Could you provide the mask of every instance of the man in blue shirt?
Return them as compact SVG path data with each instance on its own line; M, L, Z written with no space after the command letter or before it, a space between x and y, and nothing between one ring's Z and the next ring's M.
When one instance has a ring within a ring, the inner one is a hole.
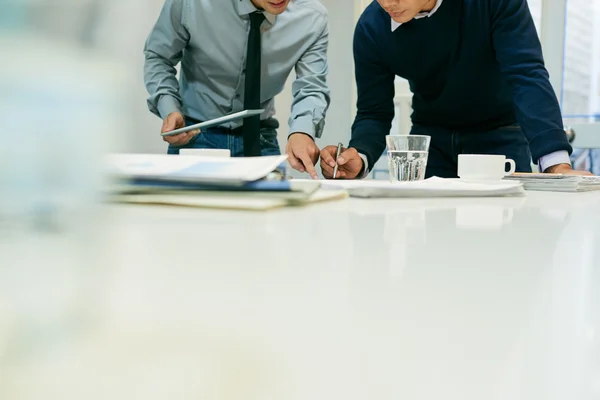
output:
M366 176L386 147L385 136L389 134L394 113L394 82L397 75L408 80L413 94L412 134L428 135L432 137L426 176L457 177L457 159L459 154L502 154L516 161L518 172L531 172L531 161L539 164L541 171L551 173L580 173L572 170L569 155L572 151L564 132L560 108L544 65L541 47L526 0L379 0L373 2L362 15L355 30L354 52L358 99L358 109L350 143L337 161L340 166L337 178L351 179ZM329 146L321 151L321 165L325 177L332 177L336 147Z
M262 116L234 122L202 132L192 132L164 138L169 144L169 153L177 154L181 148L229 148L234 156L274 155L280 153L277 138L278 123L274 118L274 97L281 92L291 71L296 71L287 150L291 166L316 178L315 165L320 154L314 139L321 136L330 99L326 78L328 70L327 58L328 36L327 11L317 0L166 0L160 16L146 43L145 50L145 82L150 95L148 102L150 110L163 119L162 133L198 122L212 119L246 109L266 109ZM180 80L176 76L176 65L180 63Z

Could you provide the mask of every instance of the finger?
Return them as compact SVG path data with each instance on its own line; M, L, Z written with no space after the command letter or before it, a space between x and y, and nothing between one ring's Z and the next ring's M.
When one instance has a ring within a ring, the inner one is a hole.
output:
M164 120L161 128L161 133L163 133L171 131L177 128L174 126L176 125L175 120L170 118L168 118Z
M335 177L335 179L345 178L347 176L347 172L342 168L344 167L338 167L338 169L337 173Z
M312 178L313 179L317 180L318 176L315 169L310 156L308 154L304 153L299 156L299 157L302 163L303 163L306 170Z
M175 145L185 139L186 135L185 133L180 133L182 134L179 134L171 136L164 136L163 139L170 144Z
M161 133L169 132L169 131L173 130L170 126L167 120L165 120L162 125L161 128Z
M163 122L161 129L161 133L163 133L171 131L177 129L184 128L185 126L185 121L181 119L179 119L175 117L169 116Z
M288 150L288 161L291 167L296 170L303 173L305 171L302 164L298 159L293 153L293 152L294 151Z
M334 178L333 175L334 170L333 168L329 168L327 175L324 171L322 175L328 179L338 179L346 177L347 173L342 170L338 168L338 170Z
M330 167L332 168L336 165L333 154L334 155L336 150L335 146L328 146L322 150L320 155L322 164L323 166L323 162L329 166Z
M172 146L183 146L185 143L185 141L181 140L177 141L173 141L168 143Z
M329 171L333 171L333 167L321 157L320 161L320 165L323 170ZM334 165L335 167L335 162Z
M190 132L187 132L182 140L180 145L185 145L189 143L195 136L195 135Z
M329 165L322 159L321 160L320 164L323 176L327 179L331 179L333 175L333 168Z
M310 155L310 158L312 162L313 167L314 166L316 166L319 160L320 156L320 152L317 150L316 152L312 152Z
M320 164L323 174L323 175L326 179L330 179L333 177L333 173L335 166L335 161L334 163L334 167L329 166L322 158ZM338 166L338 170L335 179L344 178L348 176L346 171L345 171L343 167Z
M309 152L313 167L314 166L315 166L319 160L320 156L320 151L319 147L315 144L313 143L312 147L310 147Z
M181 146L185 145L189 143L192 137L187 133L182 133L182 134L174 136L174 138L177 138L170 144L177 146Z
M349 148L351 149L343 149L340 155L337 160L339 166L340 165L344 165L351 160L355 159L355 158L359 157L357 151L353 148Z
M163 139L166 142L170 144L173 144L177 142L180 138L176 136L164 136Z

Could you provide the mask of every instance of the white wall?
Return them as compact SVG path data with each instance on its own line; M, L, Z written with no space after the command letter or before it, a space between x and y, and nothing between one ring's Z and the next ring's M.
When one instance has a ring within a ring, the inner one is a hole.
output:
M166 152L166 145L158 136L161 125L161 120L149 112L146 103L147 94L143 81L143 49L146 38L154 24L165 0L102 0L99 14L96 21L97 27L94 33L94 42L98 48L114 57L124 64L131 74L129 95L126 100L128 105L129 119L124 122L120 151L142 153L161 153ZM131 17L135 15L135 23L131 22Z

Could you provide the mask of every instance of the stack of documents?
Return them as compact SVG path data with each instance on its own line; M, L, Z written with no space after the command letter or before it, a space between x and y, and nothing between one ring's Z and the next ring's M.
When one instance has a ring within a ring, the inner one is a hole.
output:
M523 186L519 181L510 182L506 181L474 182L463 181L456 179L444 179L435 177L423 181L407 182L395 182L370 180L354 181L332 180L324 182L322 187L329 189L344 189L348 191L351 197L373 198L428 197L483 197L516 196L524 194Z
M218 158L191 156L161 155L122 154L109 156L108 169L114 181L110 189L112 201L140 204L152 204L231 209L264 210L287 206L297 206L317 202L347 198L346 190L324 191L320 189L321 184L315 181L301 182L282 180L283 174L277 173L288 156L257 157L251 158Z
M508 181L518 181L523 183L526 190L539 191L574 192L580 192L600 190L600 177L592 176L579 176L556 174L546 174L536 173L532 174L524 173L517 173L505 178Z

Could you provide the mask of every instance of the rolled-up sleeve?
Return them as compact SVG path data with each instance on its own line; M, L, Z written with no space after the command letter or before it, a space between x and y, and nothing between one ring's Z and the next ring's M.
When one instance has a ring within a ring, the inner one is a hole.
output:
M323 30L316 41L303 55L297 63L295 68L297 77L292 87L293 99L289 124L291 133L301 132L309 135L314 138L321 137L324 128L326 113L330 103L330 92L326 81L328 70L327 54L329 34L327 23L325 20Z
M145 85L149 94L148 103L149 110L163 119L171 113L177 111L181 112L182 104L177 77L176 65L181 61L184 49L187 45L189 40L189 33L185 27L185 9L187 0L166 0L160 15L146 42L144 50L145 59L144 70L144 77Z

